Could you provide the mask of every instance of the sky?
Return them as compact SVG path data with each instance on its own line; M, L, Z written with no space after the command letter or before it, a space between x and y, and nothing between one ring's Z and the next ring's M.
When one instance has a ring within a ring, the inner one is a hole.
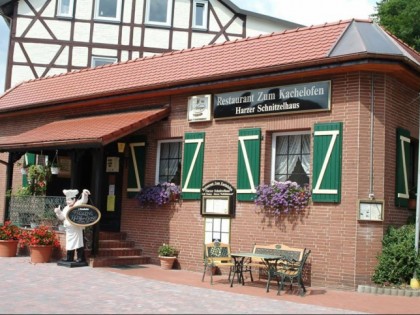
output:
M246 10L276 17L285 20L308 26L354 18L363 19L368 19L371 14L375 13L376 0L257 0L230 0L239 7ZM0 93L4 91L5 71L6 58L8 48L9 32L4 20L0 16Z

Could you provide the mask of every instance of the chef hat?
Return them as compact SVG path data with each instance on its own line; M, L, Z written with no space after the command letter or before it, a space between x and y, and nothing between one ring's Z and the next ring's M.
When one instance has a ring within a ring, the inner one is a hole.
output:
M63 190L63 192L66 197L66 199L75 198L76 198L76 197L79 192L77 189L73 189L69 190Z

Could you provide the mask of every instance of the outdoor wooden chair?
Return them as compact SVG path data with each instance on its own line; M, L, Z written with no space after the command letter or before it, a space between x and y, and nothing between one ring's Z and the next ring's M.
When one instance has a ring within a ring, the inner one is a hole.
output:
M300 260L291 259L282 261L282 264L278 267L276 272L274 272L274 275L277 276L278 290L278 295L280 295L280 291L284 289L284 285L285 281L290 281L290 289L292 289L294 281L298 284L301 297L304 296L306 292L306 289L303 282L303 275L306 262L311 252L312 251L305 248L303 252L302 256Z
M218 267L220 268L229 267L229 275L228 279L230 280L231 275L234 270L235 266L234 260L231 256L230 245L225 243L221 243L217 241L211 243L205 244L204 255L204 270L202 278L202 281L204 281L205 275L208 268ZM213 284L213 272L211 272L211 284Z

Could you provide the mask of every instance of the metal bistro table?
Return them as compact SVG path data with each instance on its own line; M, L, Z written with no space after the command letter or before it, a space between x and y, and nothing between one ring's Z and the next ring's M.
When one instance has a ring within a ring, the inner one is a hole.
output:
M231 287L233 286L233 282L236 274L238 274L239 279L244 286L244 275L243 277L244 262L245 258L258 258L263 260L267 268L267 282L266 291L269 292L269 288L271 279L272 270L276 271L278 261L284 259L284 257L280 255L263 254L259 254L250 252L240 252L236 253L231 253L231 256L234 260L234 273L231 279Z

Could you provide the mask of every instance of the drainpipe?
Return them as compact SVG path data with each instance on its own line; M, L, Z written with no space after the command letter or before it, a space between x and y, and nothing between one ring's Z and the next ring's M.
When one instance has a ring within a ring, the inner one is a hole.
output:
M370 121L371 119L370 136L370 170L369 199L373 200L375 197L373 190L373 160L374 156L373 151L374 139L374 78L372 73L371 84L371 114Z
M416 209L416 213L415 234L415 245L416 255L418 255L419 247L419 226L420 206L420 185L419 181L420 175L420 149L419 147L418 158L418 165L417 184L417 188ZM420 123L420 105L419 107L419 125ZM419 141L420 139L420 124L419 126ZM414 278L416 278L416 273L414 270ZM416 99L420 99L420 92L418 98Z

